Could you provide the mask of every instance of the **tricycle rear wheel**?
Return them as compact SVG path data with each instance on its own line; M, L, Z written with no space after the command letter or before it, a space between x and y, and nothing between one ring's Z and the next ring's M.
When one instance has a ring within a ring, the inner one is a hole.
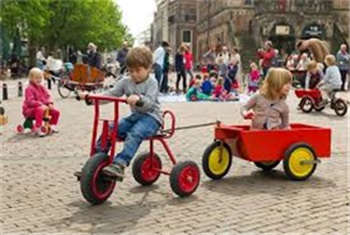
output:
M254 162L254 163L256 166L264 171L269 171L273 169L278 165L280 161L265 161L263 162Z
M63 98L68 98L71 92L70 86L69 88L67 85L68 81L64 79L58 81L58 87L57 85L59 95Z
M98 205L104 203L109 197L112 193L115 187L115 181L107 178L102 172L103 168L109 164L109 158L107 154L103 153L97 153L89 159L83 167L81 176L80 181L81 191L85 199L89 202L94 205Z
M149 152L138 155L133 162L132 170L133 176L135 180L139 183L144 186L150 185L157 181L160 175L160 171L158 171L162 169L162 163L160 158L155 152L153 157L152 158Z
M209 178L216 180L223 178L228 172L231 166L232 160L232 156L231 151L229 147L226 143L220 141L216 141L207 147L202 157L202 166L205 173ZM222 151L221 156L220 155L220 151Z
M197 165L197 164L192 161L184 161L186 162L182 162L175 164L171 171L169 179L170 181L170 185L174 193L181 197L186 197L191 195L197 188L199 184L200 180L200 171Z
M308 179L314 172L316 168L317 164L316 162L317 158L315 153L313 149L308 144L302 143L296 143L289 147L285 153L285 158L284 156L283 164L284 170L287 176L292 180L300 181Z
M336 114L336 115L340 116L344 116L347 112L348 107L347 106L346 102L341 99L337 99L334 103L334 110Z

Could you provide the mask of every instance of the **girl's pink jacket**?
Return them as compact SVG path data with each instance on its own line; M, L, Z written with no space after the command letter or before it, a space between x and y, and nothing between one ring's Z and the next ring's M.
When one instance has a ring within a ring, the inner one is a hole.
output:
M185 69L187 70L191 70L193 66L193 57L192 53L188 52L184 54L185 64Z
M43 85L35 85L31 83L29 83L29 84L25 91L25 98L23 104L22 110L25 117L31 117L33 116L36 109L43 105L46 105L53 104L50 95L47 90Z

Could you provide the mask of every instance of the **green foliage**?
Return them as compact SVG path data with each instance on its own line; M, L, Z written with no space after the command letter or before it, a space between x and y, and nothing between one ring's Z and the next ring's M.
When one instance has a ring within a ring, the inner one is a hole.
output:
M27 37L30 42L33 46L46 46L51 49L60 48L71 46L85 50L88 43L92 42L97 45L99 49L114 49L120 46L125 37L126 29L121 22L121 12L117 4L112 0L0 0L0 22L10 35L14 35L17 27L20 27L22 36Z

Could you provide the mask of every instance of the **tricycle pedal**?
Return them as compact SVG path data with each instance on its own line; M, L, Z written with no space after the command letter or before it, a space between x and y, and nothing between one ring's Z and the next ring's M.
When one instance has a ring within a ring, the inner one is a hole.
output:
M76 176L78 181L80 181L82 173L83 172L76 172L75 171L74 176Z
M304 160L300 161L300 165L310 165L322 163L321 162L319 159L314 159L316 160Z

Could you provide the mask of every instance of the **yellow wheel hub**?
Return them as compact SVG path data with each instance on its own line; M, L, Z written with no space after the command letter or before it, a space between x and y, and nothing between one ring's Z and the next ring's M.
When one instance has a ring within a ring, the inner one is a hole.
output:
M214 148L210 154L209 157L209 168L212 173L216 175L219 175L224 173L227 169L229 165L230 157L228 150L223 146L222 147L218 146L219 147Z
M307 148L303 147L299 147L292 152L290 157L289 160L289 164L290 172L297 177L304 177L308 175L312 170L314 168L314 164L302 164L303 161L307 162L315 160L314 157L313 153Z

